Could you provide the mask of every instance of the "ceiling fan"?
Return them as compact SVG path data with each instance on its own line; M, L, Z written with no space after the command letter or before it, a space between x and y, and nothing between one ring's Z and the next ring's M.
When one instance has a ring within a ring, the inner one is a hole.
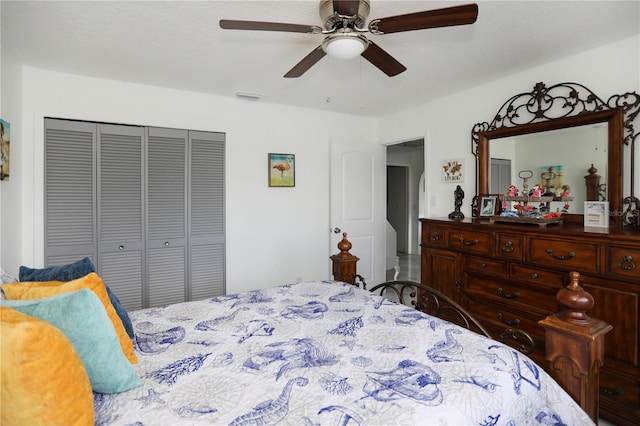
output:
M471 24L476 21L479 7L475 4L464 5L387 17L370 21L367 27L363 26L370 10L370 0L320 0L320 16L324 23L324 28L314 25L223 19L218 22L222 29L290 32L298 33L327 34L323 42L285 74L284 78L295 78L301 76L327 54L344 59L356 58L359 54L390 77L402 73L407 68L372 41L366 38L363 34L368 32L375 35L381 35L399 32Z

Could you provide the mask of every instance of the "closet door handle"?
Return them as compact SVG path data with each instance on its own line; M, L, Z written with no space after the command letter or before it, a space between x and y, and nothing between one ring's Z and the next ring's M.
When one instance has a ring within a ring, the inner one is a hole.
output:
M171 244L167 241L165 241L164 244L164 246L168 246Z
M124 245L120 245L118 248L118 250L124 250Z

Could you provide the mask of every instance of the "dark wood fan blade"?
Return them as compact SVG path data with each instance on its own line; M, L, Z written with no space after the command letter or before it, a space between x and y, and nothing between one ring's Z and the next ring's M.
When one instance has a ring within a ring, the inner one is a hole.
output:
M319 46L315 49L304 58L289 71L283 76L286 78L296 78L302 75L320 60L327 54L324 51L321 46Z
M399 74L405 71L406 67L399 62L375 43L369 41L369 45L365 51L360 55L363 57L387 75L391 77Z
M458 6L389 17L371 21L369 25L369 30L374 33L379 33L386 34L407 31L471 24L476 21L478 13L478 6L474 4Z
M333 0L333 5L334 11L341 15L350 16L354 16L357 14L359 6L359 0Z
M299 33L317 33L322 32L322 28L317 26L298 24L278 23L272 22L250 21L231 20L223 19L218 22L222 29L245 30L270 31L290 32Z

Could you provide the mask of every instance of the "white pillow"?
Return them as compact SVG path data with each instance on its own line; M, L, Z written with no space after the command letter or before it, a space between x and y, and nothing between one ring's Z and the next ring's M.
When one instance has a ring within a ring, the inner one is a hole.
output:
M2 268L0 268L0 278L1 284L12 283L20 281ZM4 300L5 296L4 292L0 289L0 299Z
M2 284L18 282L20 281L2 268L0 268L0 279Z

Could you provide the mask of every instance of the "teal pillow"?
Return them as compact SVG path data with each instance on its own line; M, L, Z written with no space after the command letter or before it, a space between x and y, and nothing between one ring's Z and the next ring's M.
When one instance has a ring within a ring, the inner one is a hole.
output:
M9 307L28 315L44 320L57 328L64 333L71 342L83 363L89 377L92 389L97 392L104 393L116 393L125 391L142 385L142 381L136 376L134 368L123 353L112 323L98 297L88 288L76 291L64 293L47 298L27 300L0 300L0 306Z
M20 265L19 274L20 281L25 282L36 281L34 282L53 281L60 281L65 282L81 278L92 272L97 272L93 263L89 257L86 257L73 263L59 266L52 266L40 269ZM107 293L112 304L117 314L120 318L129 337L133 339L135 336L131 321L126 310L118 299L105 282Z

